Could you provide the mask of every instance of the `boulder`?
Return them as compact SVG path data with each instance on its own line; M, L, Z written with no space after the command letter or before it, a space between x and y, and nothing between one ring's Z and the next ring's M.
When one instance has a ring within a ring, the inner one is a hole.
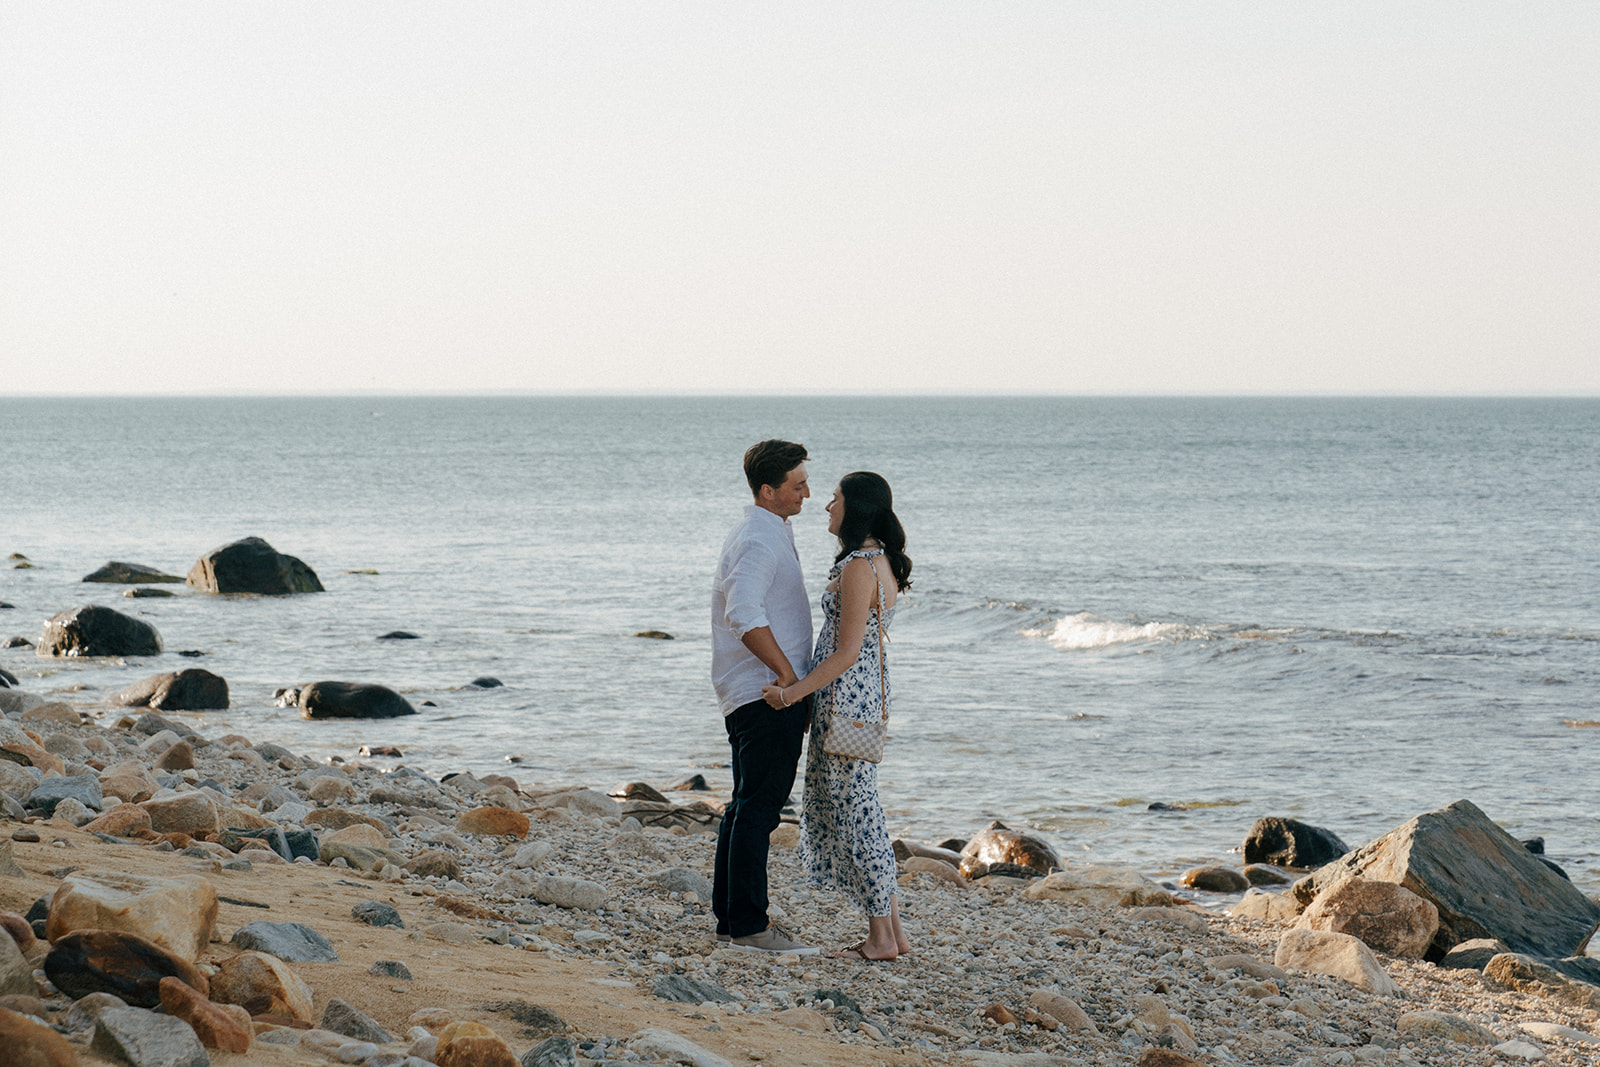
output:
M302 687L299 691L297 702L305 719L354 718L389 718L415 714L415 709L407 700L391 689L381 685L332 681L321 681Z
M169 977L161 980L158 986L161 1006L165 1014L188 1024L204 1047L242 1054L250 1049L253 1032L247 1013L242 1022L225 1008L213 1003L191 987L175 978ZM234 1011L241 1010L232 1005Z
M1270 865L1250 864L1243 868L1242 873L1251 886L1276 885L1286 885L1291 880L1278 870Z
M218 971L211 981L211 999L216 1003L242 1005L251 1015L278 1015L290 1017L309 1026L315 1022L313 1011L313 994L311 988L284 963L271 955L252 951L245 951L220 963Z
M1575 981L1545 962L1517 953L1503 953L1492 958L1484 969L1484 982L1492 989L1510 989L1530 995L1600 1012L1600 988L1581 981Z
M1013 831L998 821L994 821L970 839L960 853L962 857L989 866L1003 863L1033 869L1043 876L1063 866L1059 856L1050 845L1038 837Z
M144 706L163 711L223 709L229 708L229 693L226 680L213 673L197 667L179 671L155 675L127 687L112 697L112 703L123 706Z
M167 797L159 797L144 801L141 805L150 816L153 830L157 833L184 833L193 836L205 833L213 833L220 829L219 813L215 802L204 792L196 790Z
M922 856L912 856L903 861L903 870L908 874L928 874L943 882L964 888L970 885L960 874L959 868L943 860Z
M1243 844L1243 856L1247 864L1261 863L1284 867L1313 868L1332 862L1350 851L1349 846L1331 831L1290 818L1262 817L1252 825Z
M1290 929L1281 938L1274 957L1275 965L1286 970L1328 974L1342 979L1362 989L1382 995L1397 995L1399 990L1368 947L1358 939L1350 935L1318 930Z
M1131 907L1171 905L1175 898L1170 893L1132 869L1114 865L1086 865L1052 873L1028 885L1023 893L1028 899L1086 904L1104 907L1118 906Z
M59 657L140 656L159 654L163 649L158 631L149 624L106 607L91 605L61 612L48 619L36 648L36 655Z
M327 834L322 840L321 845L325 849L330 845L351 845L374 849L387 849L389 844L388 835L383 831L365 823L357 823Z
M248 537L212 550L198 559L187 575L187 583L201 592L217 594L244 593L267 595L282 595L325 591L315 572L298 558L279 553L266 541L257 537Z
M49 702L31 708L20 715L20 721L27 723L55 723L76 726L82 722L82 717L72 706L62 702Z
M179 576L167 574L150 567L140 564L112 561L102 566L81 580L87 582L134 585L144 583L158 584L163 583L182 583L185 579Z
M28 873L15 861L12 840L8 838L0 838L0 876L24 878Z
M91 1049L114 1062L130 1064L134 1067L210 1067L210 1060L194 1030L183 1020L130 1007L108 1009L97 1018Z
M152 1009L160 1004L159 983L165 977L177 978L203 994L209 991L208 979L191 962L141 937L116 930L96 929L76 932L56 939L43 964L46 976L62 992L75 999L97 992L111 993L129 1004Z
M170 772L194 769L195 765L193 748L188 741L179 741L165 750L156 761L155 769Z
M501 807L486 806L468 810L458 817L455 827L458 832L489 836L508 836L525 837L531 828L527 815Z
M79 1061L76 1050L63 1036L44 1023L18 1012L0 1007L0 1048L5 1048L7 1055L7 1067L78 1067Z
M1318 870L1311 878L1310 891L1318 895L1351 875L1399 884L1436 906L1440 926L1426 957L1435 961L1457 943L1474 938L1498 938L1516 952L1538 957L1580 956L1600 922L1600 906L1547 867L1469 801L1461 800L1439 810L1419 815L1367 845Z
M519 1061L502 1039L486 1026L474 1022L462 1021L450 1023L439 1035L433 1062L439 1067L520 1067Z
M103 872L92 875L81 873L67 876L51 898L45 934L53 943L74 931L118 931L138 936L188 961L194 961L209 942L218 913L216 888L205 878L193 875L163 878Z
M1421 959L1434 939L1439 923L1438 912L1434 905L1398 884L1352 876L1337 883L1321 894L1299 917L1295 925L1304 929L1326 930L1355 936L1370 947L1390 955Z
M244 925L233 935L232 942L245 950L265 953L290 962L332 962L340 958L326 937L310 927L297 922L277 923L257 921Z
M325 830L337 831L353 825L368 825L381 831L386 837L393 834L394 827L375 816L339 808L327 808L314 811L305 816L303 820L304 825Z
M37 939L28 920L23 916L14 912L0 911L0 931L9 936L14 945L26 955L36 943Z

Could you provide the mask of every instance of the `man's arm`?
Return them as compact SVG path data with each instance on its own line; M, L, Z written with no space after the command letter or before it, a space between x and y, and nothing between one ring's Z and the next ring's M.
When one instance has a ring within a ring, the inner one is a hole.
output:
M777 686L787 687L796 683L798 679L789 660L773 636L769 626L761 626L747 632L740 637L741 642L765 665L775 673Z
M787 686L797 680L793 667L772 634L765 610L764 601L776 573L776 559L765 546L751 542L740 547L724 585L727 624L749 651L773 672L779 685Z

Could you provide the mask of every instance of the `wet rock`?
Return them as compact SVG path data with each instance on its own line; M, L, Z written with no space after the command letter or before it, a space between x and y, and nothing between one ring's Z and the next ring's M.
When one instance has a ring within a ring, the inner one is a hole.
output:
M1241 871L1251 886L1276 885L1285 885L1289 883L1290 879L1274 867L1260 864L1249 864Z
M396 630L379 635L378 640L415 640L419 639L419 635L411 632L400 630Z
M1033 993L1029 999L1029 1006L1042 1014L1050 1017L1072 1030L1085 1033L1097 1038L1102 1036L1098 1028L1089 1016L1075 1001L1059 994L1041 990Z
M152 828L157 834L182 833L192 836L214 833L221 828L216 803L204 792L192 791L168 797L155 797L140 804L150 816Z
M1286 970L1328 974L1342 979L1359 988L1382 995L1393 996L1398 994L1399 989L1366 945L1353 936L1326 931L1291 929L1281 938L1274 957L1274 964Z
M579 1063L576 1047L570 1038L557 1035L546 1039L527 1051L520 1059L520 1067L578 1067Z
M142 587L136 587L123 591L123 598L140 599L173 598L176 594L168 590ZM180 656L192 653L180 652Z
M1319 895L1297 919L1296 925L1304 929L1326 930L1355 936L1372 948L1390 955L1421 959L1436 935L1439 923L1437 908L1399 884L1352 876L1335 884Z
M1052 873L1030 884L1023 893L1027 898L1035 900L1050 900L1106 907L1119 905L1124 907L1167 906L1174 902L1173 895L1132 869L1114 865L1086 865Z
M641 1056L651 1057L669 1063L691 1064L695 1067L732 1067L729 1061L671 1031L653 1027L640 1030L628 1042L630 1051Z
M159 982L160 1005L165 1014L188 1024L204 1047L242 1054L250 1049L253 1033L247 1014L242 1021L225 1008L215 1004L188 985L175 978L167 977Z
M362 745L358 752L359 756L370 758L403 758L403 751L396 746L374 745Z
M1600 906L1553 872L1470 802L1463 800L1416 817L1360 849L1318 870L1311 878L1311 891L1318 894L1352 874L1400 884L1437 907L1440 925L1427 957L1437 959L1459 942L1475 938L1499 938L1516 952L1542 957L1576 956L1600 923Z
M393 978L410 981L413 977L406 965L398 961L388 960L377 960L369 967L368 973L376 976Z
M199 558L188 573L187 584L201 592L214 594L247 593L266 595L282 595L325 591L314 571L299 559L278 552L266 541L257 537L248 537L212 550Z
M684 777L672 783L668 788L675 791L709 791L709 786L703 774L696 773Z
M391 905L377 900L367 900L352 907L352 915L359 920L372 926L389 927L404 929L405 925L398 911Z
M1500 1039L1492 1031L1458 1016L1434 1010L1423 1010L1402 1014L1396 1021L1396 1028L1401 1035L1413 1039L1432 1039L1472 1045L1495 1045Z
M19 635L15 635L0 643L0 648L7 648L5 649L34 647L33 642L25 637ZM0 688L9 687L10 683L3 678L0 678Z
M97 1018L91 1049L110 1059L137 1067L209 1067L210 1060L193 1029L183 1020L130 1007L105 1011Z
M467 1021L451 1022L438 1036L434 1062L439 1067L520 1067L518 1060L501 1038L485 1025Z
M101 808L102 794L99 779L93 774L67 776L50 775L43 778L24 802L26 807L47 816L52 815L57 805L64 799L73 798L88 807L96 809Z
M218 1003L239 1005L252 1015L283 1015L309 1026L313 1023L313 993L309 986L284 963L274 956L247 950L220 963L218 973L211 978L211 999Z
M489 836L509 836L526 837L530 826L528 817L522 813L495 806L487 806L471 809L461 814L454 827L458 832Z
M194 961L210 941L218 913L216 888L205 878L193 875L162 878L104 872L93 874L74 874L65 878L51 899L46 930L52 943L75 931L117 931L137 936L188 961Z
M110 561L82 579L83 582L133 585L142 584L183 583L185 578L168 574L142 564Z
M1262 817L1252 825L1243 844L1242 853L1247 864L1264 863L1282 867L1301 868L1319 867L1336 859L1350 851L1348 846L1332 831L1290 818Z
M1204 866L1187 869L1181 876L1180 883L1187 887L1209 892L1226 893L1243 892L1252 884L1245 875L1230 868L1217 866Z
M229 707L229 691L225 679L205 669L191 668L185 670L154 675L123 689L112 697L112 703L122 706L144 706L164 711L225 709Z
M1038 837L1013 831L997 820L969 839L961 852L962 856L990 866L1006 863L1032 869L1043 876L1062 867L1061 859L1050 845Z
M43 966L46 975L57 988L74 999L98 992L111 993L129 1004L152 1008L160 1004L159 983L164 976L177 978L203 994L208 992L208 980L191 962L143 938L113 930L95 929L72 933L55 940Z
M608 791L610 797L639 800L650 800L668 804L668 798L662 793L647 783L638 781L631 781L618 784Z
M485 689L502 687L505 684L497 678L490 676L481 676L468 683L469 687Z
M106 607L91 605L61 612L51 617L45 624L36 651L39 656L73 657L132 656L155 655L162 651L161 637L154 627L144 622Z
M318 962L337 961L339 957L327 938L312 928L297 922L277 923L254 921L240 928L230 940L244 949L268 954L289 962Z
M1503 953L1492 958L1483 970L1485 983L1494 989L1508 989L1534 996L1600 1012L1600 988L1570 978L1546 963L1523 954Z
M323 1029L362 1041L384 1044L394 1041L392 1035L373 1019L339 998L335 997L329 1000L319 1025Z
M67 1040L48 1026L24 1014L0 1007L0 1048L5 1050L7 1067L77 1067L79 1060L76 1050Z
M415 710L408 701L393 690L380 685L321 680L299 689L297 704L305 719L353 718L358 719L390 718L415 714Z
M715 982L694 979L682 974L669 974L657 977L650 988L656 997L678 1003L731 1003L739 998Z

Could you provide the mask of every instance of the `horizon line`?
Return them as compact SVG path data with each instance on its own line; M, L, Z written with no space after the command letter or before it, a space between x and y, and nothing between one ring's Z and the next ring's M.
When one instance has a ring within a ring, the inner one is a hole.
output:
M1147 392L957 392L953 391L844 393L795 391L730 391L525 390L519 389L439 391L378 390L374 389L292 393L206 392L90 393L16 392L0 400L178 400L413 399L559 398L564 399L755 399L780 398L819 399L1051 399L1288 400L1348 399L1529 400L1575 400L1600 399L1600 391L1490 392L1226 392L1181 393Z

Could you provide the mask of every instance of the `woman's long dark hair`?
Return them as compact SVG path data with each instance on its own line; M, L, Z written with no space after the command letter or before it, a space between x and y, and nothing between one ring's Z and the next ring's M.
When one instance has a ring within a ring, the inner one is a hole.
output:
M906 538L903 528L892 507L892 492L886 480L874 472L857 471L844 476L839 483L844 509L839 534L841 549L835 560L839 561L860 548L870 538L882 546L899 590L907 590L911 584L912 561L904 552Z

